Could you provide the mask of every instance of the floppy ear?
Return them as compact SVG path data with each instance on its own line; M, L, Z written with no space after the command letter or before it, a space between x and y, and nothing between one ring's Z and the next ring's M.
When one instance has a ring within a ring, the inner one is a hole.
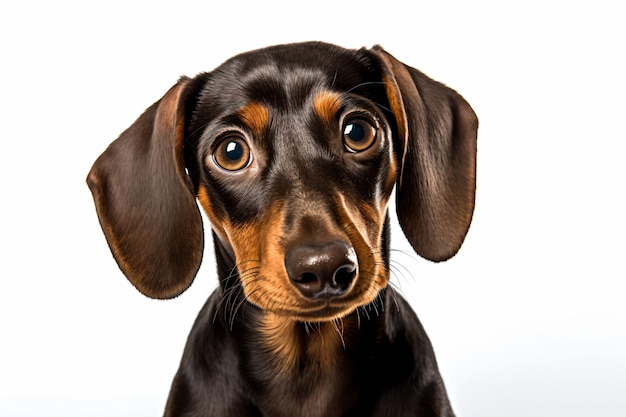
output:
M155 298L172 298L183 292L192 282L200 265L203 251L203 233L201 217L196 203L192 184L185 171L183 149L186 92L191 79L183 78L160 99L146 110L95 162L86 180L93 195L100 224L110 248L120 268L135 287L145 295Z
M397 122L398 136L395 148L398 154L400 170L396 188L397 212L402 229L415 250L420 256L433 261L444 261L455 255L461 246L469 228L473 212L475 199L477 130L478 120L470 105L455 91L429 78L417 70L405 65L377 46L375 50L382 62L384 83L391 108Z

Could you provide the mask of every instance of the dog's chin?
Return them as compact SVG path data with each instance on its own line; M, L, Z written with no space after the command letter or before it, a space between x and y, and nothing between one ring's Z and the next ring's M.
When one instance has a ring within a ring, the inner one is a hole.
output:
M355 312L358 306L348 308L332 308L330 307L314 311L300 312L293 312L288 315L298 322L309 323L321 323L341 320Z
M311 300L312 302L293 308L276 308L276 306L267 309L257 305L262 310L266 312L286 319L304 323L321 323L341 320L351 315L356 314L358 309L362 307L364 308L372 302L375 297L371 299L360 300L356 302L349 303L345 302L341 303L331 300Z
M343 305L341 306L333 306L328 303L324 305L306 308L289 308L285 307L279 308L275 306L270 307L266 307L250 300L247 301L263 312L287 320L306 323L318 323L329 322L342 319L354 313L359 306L358 305L350 306Z

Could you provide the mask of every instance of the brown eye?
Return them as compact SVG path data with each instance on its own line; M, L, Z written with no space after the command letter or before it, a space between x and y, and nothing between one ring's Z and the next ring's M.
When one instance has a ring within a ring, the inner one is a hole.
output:
M218 166L229 171L237 171L248 167L252 159L252 155L249 147L245 140L237 136L229 136L221 141L216 148L213 154L213 159Z
M348 118L344 123L343 128L343 137L345 145L351 152L359 152L364 151L370 147L376 140L377 136L377 131L375 126L367 118L360 116Z

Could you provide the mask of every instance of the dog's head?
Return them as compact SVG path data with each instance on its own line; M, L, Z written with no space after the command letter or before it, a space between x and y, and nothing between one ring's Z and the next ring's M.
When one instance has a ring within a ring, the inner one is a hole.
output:
M236 56L211 72L182 79L115 141L94 164L88 179L105 236L122 271L139 290L150 297L167 298L178 295L190 285L200 265L203 248L203 228L196 198L206 213L221 250L236 266L240 283L248 300L265 310L307 321L326 320L340 317L373 300L389 278L385 230L388 201L396 185L398 222L418 255L436 261L446 260L458 251L470 225L474 204L477 119L468 103L454 91L396 60L381 48L349 50L322 43L302 43L272 47Z

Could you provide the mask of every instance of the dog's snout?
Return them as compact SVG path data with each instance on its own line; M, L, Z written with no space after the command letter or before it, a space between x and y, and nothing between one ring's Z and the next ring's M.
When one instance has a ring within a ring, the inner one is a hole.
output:
M324 297L328 298L345 294L351 289L358 271L357 258L353 247L342 241L334 241L323 244L305 244L295 247L287 253L285 260L285 266L289 277L294 286L307 298L315 298Z

